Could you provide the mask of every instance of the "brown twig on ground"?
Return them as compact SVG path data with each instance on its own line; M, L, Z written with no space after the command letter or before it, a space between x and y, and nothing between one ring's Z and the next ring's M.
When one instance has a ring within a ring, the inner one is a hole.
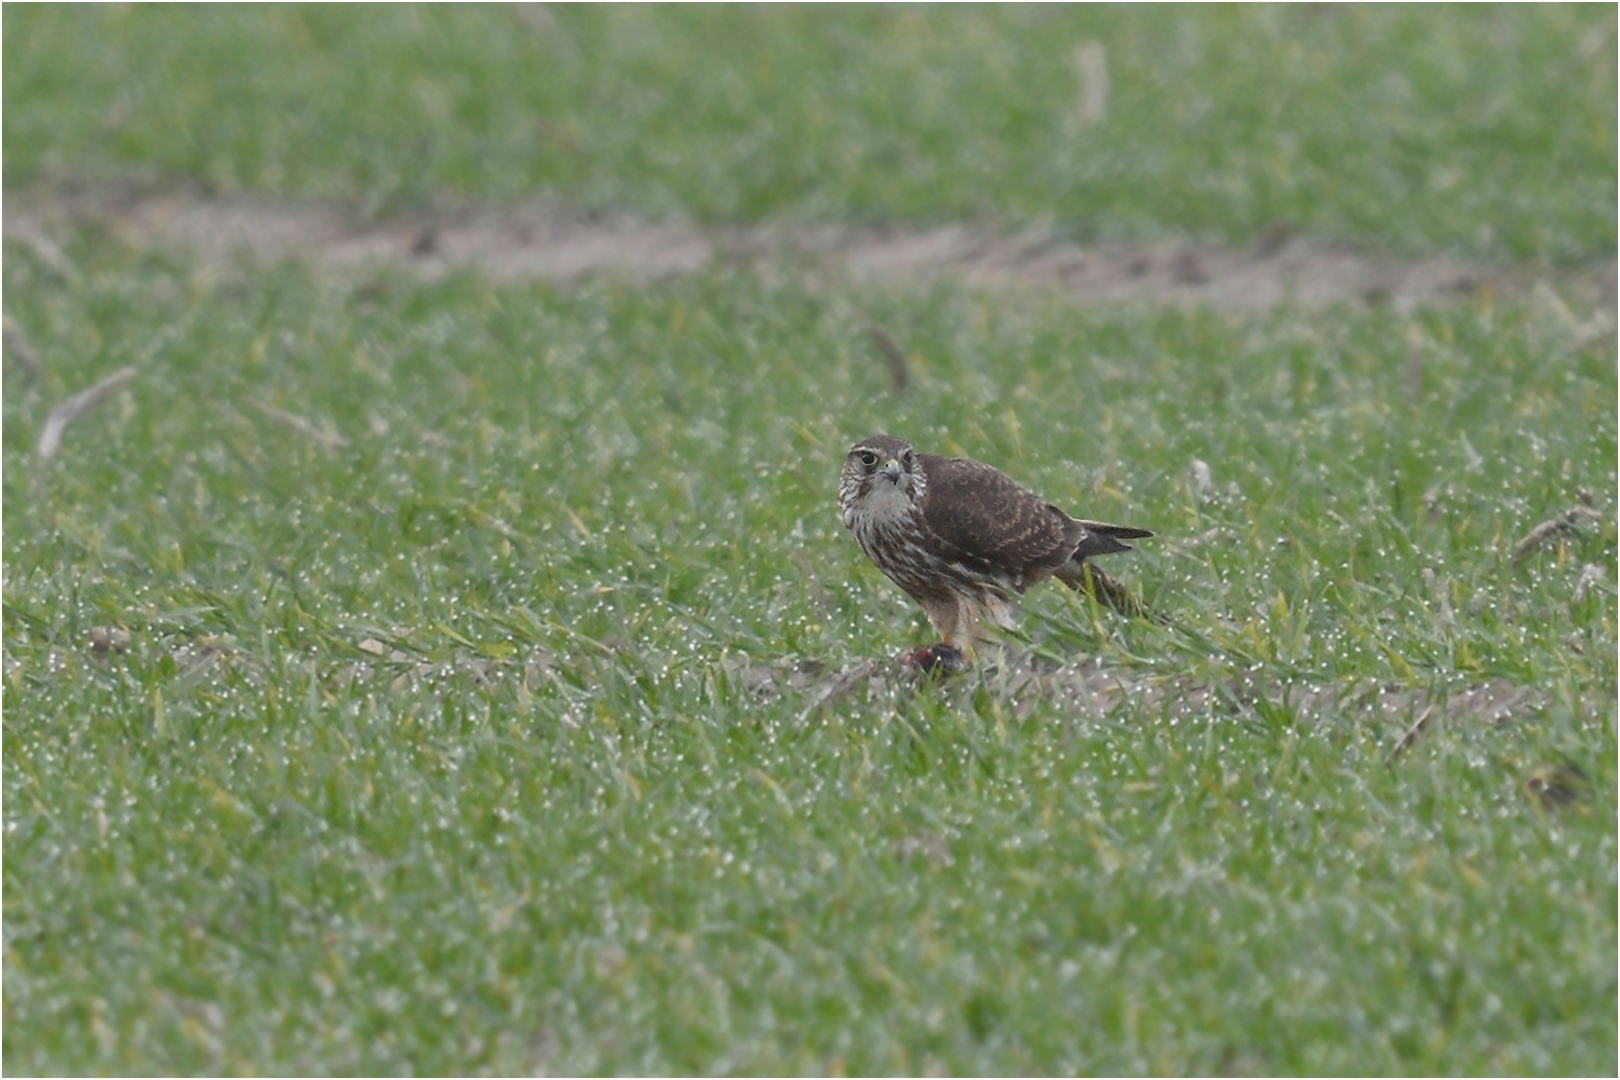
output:
M894 337L879 325L869 322L865 328L869 337L886 359L889 365L893 388L897 393L905 391L909 382L909 370L906 355L903 348Z
M1440 714L1438 707L1430 704L1415 720L1388 756L1388 762L1392 764L1408 751L1413 746L1432 723Z
M32 223L24 223L19 229L8 222L6 230L7 238L17 240L26 245L45 266L62 278L69 281L77 281L80 275L77 267L57 243Z
M828 680L819 694L801 713L799 722L803 723L823 707L834 703L863 682L867 681L882 673L882 669L877 662L868 660L855 665Z
M53 457L59 448L64 431L74 421L115 394L135 378L137 371L134 367L125 367L106 377L88 389L68 399L51 411L42 430L36 453L39 460L45 461Z
M307 419L257 400L248 399L247 403L266 417L289 428L313 442L325 451L334 452L346 446L348 441L336 432L318 428Z
M1583 521L1602 521L1602 515L1586 503L1590 495L1582 503L1573 507L1562 516L1544 521L1535 526L1515 547L1512 558L1515 566L1521 565L1529 556L1544 546L1554 537L1575 532Z

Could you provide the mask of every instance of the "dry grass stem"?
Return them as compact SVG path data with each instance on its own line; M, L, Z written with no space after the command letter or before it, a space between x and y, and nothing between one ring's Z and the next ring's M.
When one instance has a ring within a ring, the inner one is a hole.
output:
M1436 718L1441 715L1437 706L1429 705L1416 719L1390 753L1388 760L1392 763L1411 749Z
M909 382L909 370L905 351L895 338L883 328L875 324L868 324L866 329L869 337L888 363L893 388L897 393L905 391Z
M1104 119L1107 111L1110 93L1110 82L1105 48L1095 40L1082 43L1076 50L1075 63L1080 79L1080 89L1077 107L1077 114L1082 126L1092 126Z
M36 453L39 460L45 461L53 457L60 447L62 436L68 426L85 413L113 396L135 378L137 371L134 367L125 367L108 376L88 389L63 402L49 414L39 440Z
M1513 560L1515 565L1521 565L1529 556L1542 548L1555 537L1575 532L1581 523L1602 521L1602 514L1583 503L1572 508L1560 517L1544 521L1537 525L1514 547Z
M247 403L266 417L300 434L327 452L334 452L347 446L347 440L336 432L319 428L307 419L257 400L249 399Z

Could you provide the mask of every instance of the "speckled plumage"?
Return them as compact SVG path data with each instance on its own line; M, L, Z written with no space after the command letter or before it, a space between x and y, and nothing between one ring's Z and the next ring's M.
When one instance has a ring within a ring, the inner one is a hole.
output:
M846 460L839 489L843 521L872 562L920 604L947 647L971 646L984 620L1010 629L1017 610L1013 596L1054 575L1074 588L1095 592L1101 599L1133 614L1141 613L1121 588L1085 564L1095 555L1131 550L1122 540L1153 536L1150 531L1074 518L991 466L969 459L918 453L902 439L878 434L855 444Z

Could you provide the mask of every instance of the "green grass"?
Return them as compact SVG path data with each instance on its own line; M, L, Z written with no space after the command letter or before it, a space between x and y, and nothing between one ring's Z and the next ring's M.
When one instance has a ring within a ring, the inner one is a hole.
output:
M806 290L717 275L649 289L493 287L479 279L321 281L295 268L215 275L87 235L68 244L82 276L70 284L8 247L6 301L49 363L46 382L4 384L6 1070L18 1072L1144 1072L1611 1073L1616 1065L1614 348L1548 306L1233 316L1142 309L1095 313L1031 298ZM1046 659L1092 657L1140 691L1103 716L1048 696L1014 702L988 670L942 686L872 686L806 716L818 687L752 690L748 673L843 667L927 640L924 622L844 534L833 501L848 443L878 428L997 462L1066 506L1160 531L1114 565L1186 630L1097 616L1052 587L1025 605L1030 646ZM1502 724L1448 717L1393 768L1385 760L1406 724L1345 701L1313 711L1243 690L1375 682L1444 700L1489 677L1531 689L1535 699ZM46 406L125 362L142 369L129 394L81 420L48 466L30 456ZM1606 520L1515 569L1512 543L1585 486ZM1585 800L1549 815L1519 790L1532 767L1568 760L1592 777ZM861 331L864 310L905 340L919 370L902 397ZM331 453L248 404L286 409L349 440ZM1176 681L1228 689L1200 706L1145 693ZM128 654L97 658L88 641L98 625L129 630ZM1186 473L1193 457L1210 462L1220 499L1200 505ZM1584 563L1610 568L1603 586L1573 595Z
M512 8L88 7L14 5L4 12L5 187L103 180L201 184L206 190L340 198L380 210L405 208L451 193L487 200L553 194L581 209L725 222L763 220L978 221L1047 227L1082 238L1190 234L1243 244L1271 224L1409 254L1451 247L1481 256L1583 259L1612 256L1616 239L1616 15L1613 5L1197 7L1080 6L863 9L549 6L533 17ZM1087 41L1104 49L1109 104L1100 122L1084 123L1076 51Z
M1229 314L1136 307L1086 311L1051 295L770 281L726 271L652 285L529 286L215 265L49 224L67 253L7 242L4 305L41 355L37 380L6 358L3 392L4 1070L9 1073L1616 1073L1616 354L1612 329L1543 288L1522 301ZM717 222L974 221L1130 239L1187 233L1246 243L1269 224L1401 253L1612 260L1615 248L1615 12L1611 5L1459 8L547 8L535 23L506 8L5 7L6 191L90 183L335 199L383 214L450 199L560 198L570 209ZM832 677L930 639L923 617L857 550L833 505L848 445L879 429L993 462L1068 508L1159 532L1110 565L1174 625L1119 619L1051 586L1027 598L1022 639L946 684L880 679L825 700ZM51 462L33 452L50 408L124 364L140 371L130 389L76 422ZM1112 91L1101 123L1079 122L1074 50L1102 44ZM1587 493L1599 518L1516 563L1515 542ZM1523 786L1557 765L1588 777L1573 805L1545 810ZM906 344L913 377L901 394L865 332L872 319ZM1123 688L1106 706L1074 696L1078 670ZM1495 722L1469 701L1485 685L1514 702ZM1408 753L1390 752L1430 705L1435 719Z

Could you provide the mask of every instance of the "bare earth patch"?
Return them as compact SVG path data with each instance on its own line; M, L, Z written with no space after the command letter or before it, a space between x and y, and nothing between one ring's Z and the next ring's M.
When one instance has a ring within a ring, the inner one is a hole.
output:
M1565 304L1584 309L1613 309L1617 268L1613 257L1576 269L1524 264L1479 264L1438 256L1408 261L1351 251L1275 228L1247 250L1188 242L1079 244L1037 230L1008 234L986 226L952 225L931 228L824 225L702 226L588 219L546 201L504 206L467 205L373 220L335 202L282 203L245 197L205 198L183 192L38 188L6 195L4 235L32 247L49 261L62 255L54 238L67 229L91 226L130 246L182 249L207 263L300 261L338 272L393 265L433 278L458 269L477 269L500 281L576 282L593 276L652 281L725 265L773 275L897 285L949 278L987 289L1044 289L1083 304L1166 303L1249 311L1285 304L1314 308L1345 301L1413 307L1473 298L1510 298L1552 288Z
M1502 725L1529 719L1550 705L1549 695L1496 678L1431 690L1362 680L1336 685L1225 678L1211 682L1186 675L1156 675L1113 668L1091 659L1059 665L1011 648L978 669L943 680L942 693L989 694L1026 720L1043 705L1076 722L1104 722L1127 708L1139 719L1213 717L1295 726L1349 718L1383 731L1388 741L1388 761L1393 764L1438 727L1450 724ZM467 678L487 689L515 680L533 694L555 682L560 669L572 671L569 686L604 682L620 661L620 649L606 648L563 656L541 647L522 657L425 661L374 637L356 643L357 656L313 660L331 690L386 683L394 693L438 693ZM728 656L710 671L761 704L785 701L799 706L799 724L824 722L853 703L913 695L933 679L886 659L870 659L838 670L809 656L761 663L746 656ZM50 653L50 674L72 676L81 666L122 662L129 653L149 665L165 653L185 673L226 664L257 683L267 678L260 663L223 638L166 641L146 630L94 626L81 649L59 649ZM6 655L5 678L20 677L24 665ZM584 722L565 710L563 724ZM625 642L622 651L633 660L633 646Z
M1140 715L1186 717L1217 714L1235 716L1285 715L1301 725L1332 716L1353 716L1391 731L1391 760L1406 752L1433 723L1444 719L1499 724L1522 718L1547 704L1544 696L1498 678L1436 692L1367 682L1338 685L1284 685L1232 680L1212 684L1185 676L1159 676L1109 669L1092 660L1057 666L1014 651L982 671L965 677L965 686L981 686L999 700L1009 703L1020 718L1027 718L1039 703L1052 703L1074 719L1102 720L1128 704ZM834 673L813 662L762 665L736 660L732 670L757 698L770 700L788 693L802 694L807 703L802 718L807 720L824 710L836 710L845 699L892 694L894 687L917 684L917 676L904 674L896 664L868 661Z
M1018 649L1000 650L972 672L943 680L943 693L990 694L1024 720L1046 705L1077 722L1104 722L1128 707L1133 717L1193 718L1219 716L1289 727L1349 718L1385 732L1390 762L1397 761L1437 727L1453 723L1497 726L1525 720L1550 706L1549 694L1496 677L1432 690L1363 680L1340 684L1293 683L1233 678L1210 681L1177 674L1151 674L1109 667L1092 658L1058 664ZM500 659L461 657L431 662L372 637L356 642L356 655L312 659L329 688L341 692L357 684L387 683L395 693L441 692L463 678L485 688L516 681L532 694L555 682L560 669L570 669L569 686L602 683L624 659L637 661L633 644L599 645L565 656L539 646L525 656ZM903 669L893 658L863 660L839 670L811 657L760 662L736 653L719 661L709 672L759 702L797 704L799 723L819 723L857 701L889 700L915 693L934 680ZM267 677L256 659L223 638L168 639L148 628L92 627L81 647L51 651L49 673L70 677L87 662L98 667L131 655L147 665L166 653L180 671L199 671L221 664L234 667L256 683ZM14 679L23 673L22 663L8 653L3 675ZM581 722L565 711L563 723Z

